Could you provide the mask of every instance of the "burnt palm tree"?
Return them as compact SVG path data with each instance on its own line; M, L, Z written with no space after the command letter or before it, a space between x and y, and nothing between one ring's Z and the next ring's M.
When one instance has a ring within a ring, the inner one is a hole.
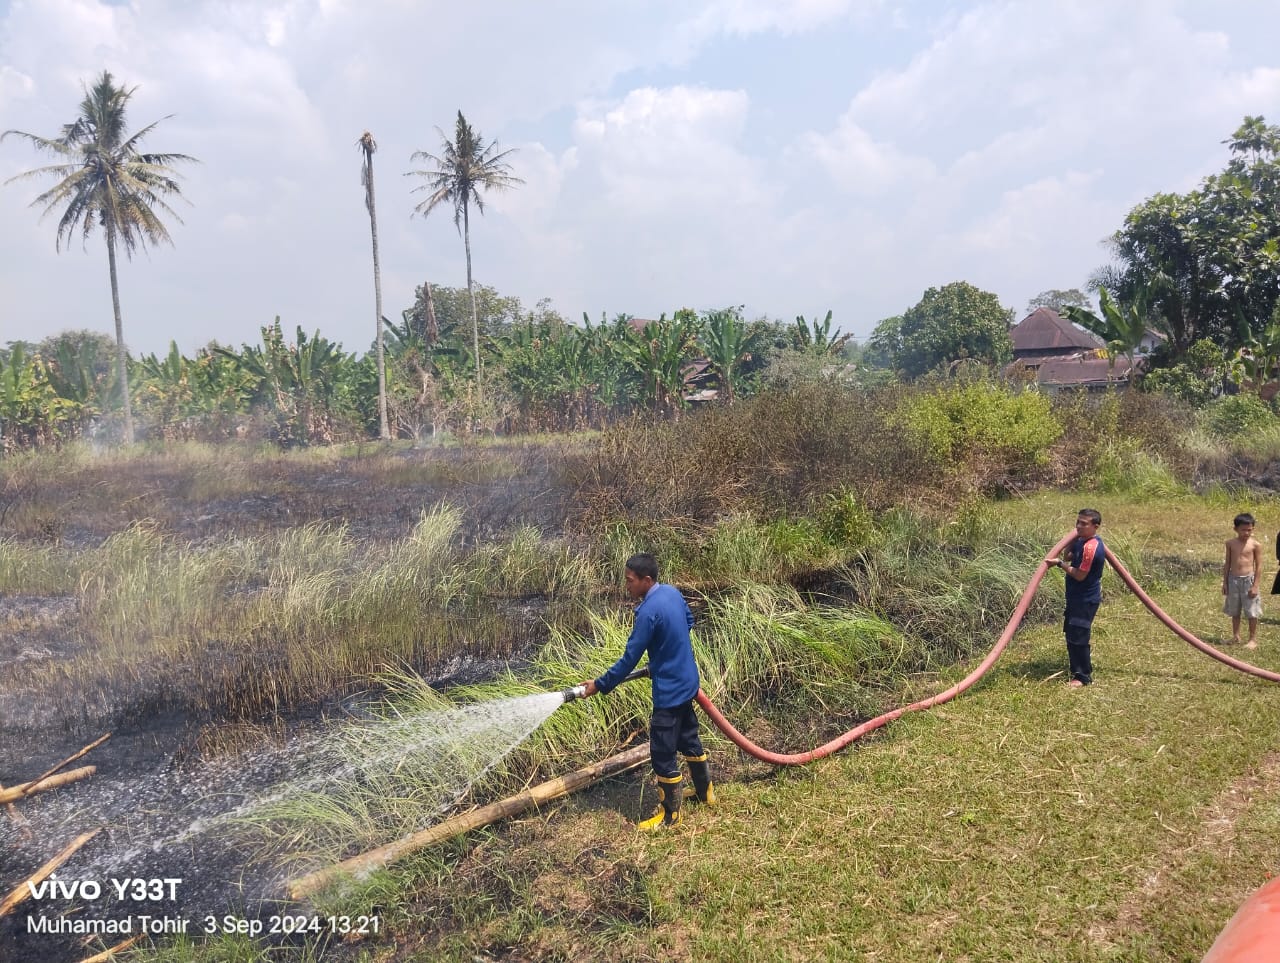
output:
M32 206L44 206L44 216L61 209L56 245L58 250L78 231L85 242L96 226L102 228L107 247L117 350L117 378L123 398L124 440L132 444L134 433L118 285L117 247L131 257L136 248L172 240L157 210L182 221L165 201L166 196L182 196L173 165L196 160L180 153L142 153L140 142L159 125L157 121L132 134L126 132L127 105L136 88L119 88L106 70L85 93L77 118L52 139L16 130L5 131L0 140L13 135L25 139L38 149L58 157L58 163L24 172L7 181L53 176L58 182L34 200Z
M469 206L473 202L480 213L484 212L482 190L504 190L525 182L512 174L506 159L515 150L499 151L496 142L485 143L459 110L452 141L437 127L442 143L440 156L420 150L411 155L411 161L425 161L434 165L434 169L410 171L406 176L422 177L427 182L413 190L429 192L427 198L415 207L415 213L425 216L442 203L448 202L453 205L455 226L463 236L466 254L467 284L471 305L473 342L476 364L477 398L483 400L483 368L479 345L478 320L472 277L471 250L469 236Z
M380 439L385 440L390 438L387 404L382 301L373 168L373 155L377 149L377 144L370 132L365 131L356 143L362 154L361 182L365 189L365 205L370 216L375 295L376 343L376 362L378 382L378 399L380 426Z

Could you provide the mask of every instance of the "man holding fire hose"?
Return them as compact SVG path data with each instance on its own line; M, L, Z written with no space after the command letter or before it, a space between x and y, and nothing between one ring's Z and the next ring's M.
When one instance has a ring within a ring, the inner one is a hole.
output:
M653 816L637 824L640 831L654 831L679 825L683 788L678 752L689 766L694 795L701 801L714 806L715 796L706 753L699 737L699 722L693 704L701 684L689 637L694 618L681 593L674 586L659 583L657 562L653 554L643 553L632 556L625 564L625 581L628 594L638 601L633 628L620 659L599 678L583 683L584 696L611 692L634 667L646 651L652 683L653 712L650 724L650 755L658 786L660 804Z

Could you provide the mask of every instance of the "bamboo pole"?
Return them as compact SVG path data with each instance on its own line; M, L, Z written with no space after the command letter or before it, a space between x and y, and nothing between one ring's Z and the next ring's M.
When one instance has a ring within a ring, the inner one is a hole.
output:
M41 779L0 791L0 804L15 802L22 799L31 794L54 788L74 782L92 775L96 772L96 766L85 766L62 773L45 777Z
M100 828L79 835L59 853L43 865L9 894L0 904L0 916L3 916L30 896L30 887L40 883L68 860L71 856L100 832Z
M523 812L538 805L582 789L600 780L640 766L649 759L649 745L640 745L594 764L534 786L516 795L456 816L412 835L293 880L287 886L288 897L298 900L314 894L340 876L360 876L387 865L409 854L468 831Z
M144 934L137 934L108 949L84 959L79 963L105 963L119 953L133 946L144 938Z
M58 763L40 776L21 786L15 788L21 790L24 796L30 791L35 791L34 786L43 781L66 766L82 757L111 737L112 733L107 733L82 749Z
M25 823L25 818L17 809L13 803L6 803L5 808L7 813L13 823L20 824ZM4 786L0 782L0 792L4 792Z

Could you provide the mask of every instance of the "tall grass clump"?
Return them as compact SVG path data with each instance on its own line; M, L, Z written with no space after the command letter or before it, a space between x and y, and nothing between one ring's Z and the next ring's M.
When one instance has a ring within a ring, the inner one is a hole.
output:
M518 528L504 540L478 547L468 559L468 568L473 584L485 587L486 594L508 597L571 595L584 593L596 585L596 573L589 559L562 540L549 540L534 526L526 525Z
M882 513L877 521L879 534L874 551L863 551L841 571L863 605L917 641L910 654L913 669L934 668L990 647L1048 546L1058 539L1032 533L1020 535L1000 526L963 523L959 526L902 509L895 509ZM961 541L967 524L972 541Z
M56 546L39 545L11 539L0 539L0 592L11 594L46 595L59 595L72 593L78 585L80 572L80 561L72 552Z
M1160 454L1141 447L1140 443L1131 438L1100 440L1093 455L1094 465L1093 479L1097 490L1111 494L1123 494L1138 498L1163 499L1182 497L1190 493L1188 487L1178 479Z
M109 642L127 653L146 639L181 640L214 632L236 621L239 607L231 602L235 587L246 582L261 563L255 543L232 541L201 548L179 545L150 526L139 523L111 537L89 555L80 571L78 590L81 606L81 628L99 640Z
M461 509L446 503L439 503L430 509L424 510L409 535L404 539L391 545L374 558L350 588L348 621L365 624L389 622L398 625L416 618L424 607L431 606L443 609L467 590L466 573L459 563L457 538L464 518Z

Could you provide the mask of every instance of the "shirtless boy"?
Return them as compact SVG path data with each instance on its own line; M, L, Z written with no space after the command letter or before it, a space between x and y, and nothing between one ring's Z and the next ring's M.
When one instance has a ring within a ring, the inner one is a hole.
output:
M1262 613L1257 583L1261 570L1261 545L1252 536L1256 521L1250 513L1240 513L1233 519L1236 536L1226 541L1222 589L1224 597L1224 613L1231 617L1233 642L1240 643L1240 625L1242 615L1248 618L1249 636L1245 648L1256 648L1257 626Z

